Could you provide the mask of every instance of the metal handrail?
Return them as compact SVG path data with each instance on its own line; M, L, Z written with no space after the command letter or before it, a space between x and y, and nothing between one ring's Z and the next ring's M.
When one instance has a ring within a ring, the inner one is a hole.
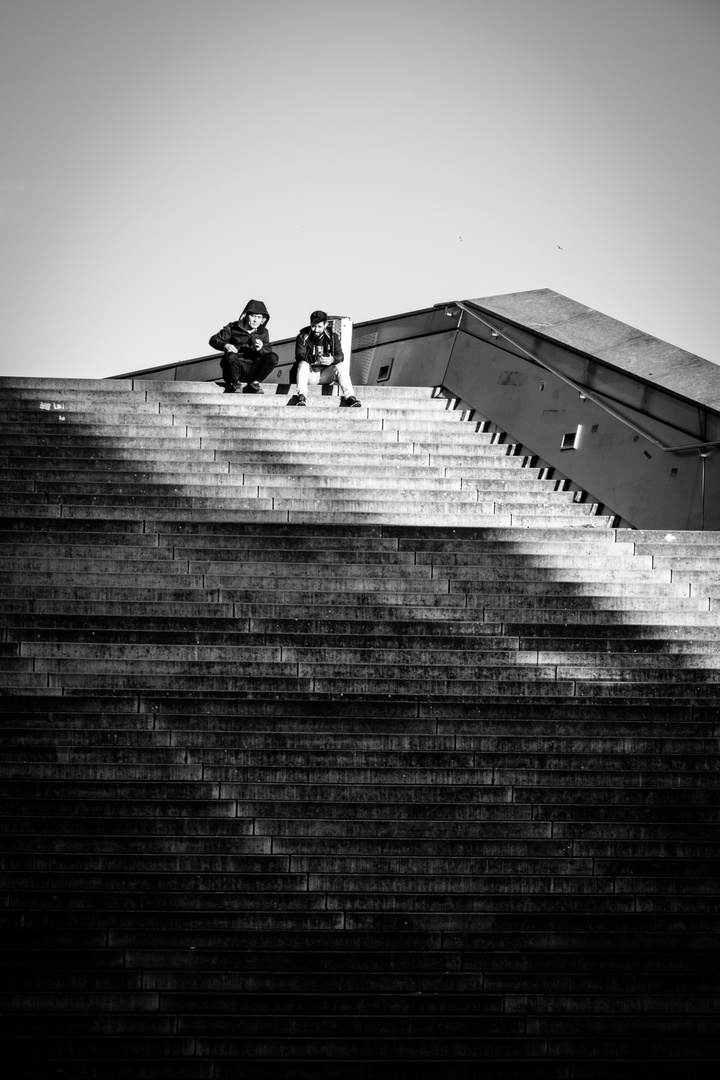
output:
M526 348L501 329L493 325L464 303L456 300L453 305L474 318L488 328L494 336L501 337L514 347L524 353L539 365L576 391L583 397L591 401L610 415L652 443L664 452L678 452L720 446L720 440L695 443L676 446L669 446L623 416L587 388L571 379Z

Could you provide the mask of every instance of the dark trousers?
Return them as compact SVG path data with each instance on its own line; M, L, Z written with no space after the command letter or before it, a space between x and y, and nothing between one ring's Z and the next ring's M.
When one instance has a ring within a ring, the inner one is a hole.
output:
M247 352L229 353L224 353L220 360L220 365L225 382L234 385L243 382L247 383L263 381L274 369L278 363L278 356L273 352L259 354L254 350L247 350Z

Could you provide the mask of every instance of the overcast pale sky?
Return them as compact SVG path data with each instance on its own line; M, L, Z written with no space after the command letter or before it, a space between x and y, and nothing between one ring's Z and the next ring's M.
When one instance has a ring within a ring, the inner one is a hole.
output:
M239 314L248 297L263 298L271 312L270 333L275 340L295 334L316 306L362 321L446 301L547 287L719 363L716 318L720 229L718 111L720 100L720 0L96 0L0 0L0 289L0 375L99 377L206 354L208 336Z

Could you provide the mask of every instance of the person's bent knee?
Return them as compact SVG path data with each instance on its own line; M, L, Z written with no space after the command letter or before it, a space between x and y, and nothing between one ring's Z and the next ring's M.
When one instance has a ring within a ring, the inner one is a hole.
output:
M237 358L226 354L221 358L220 363L221 371L225 380L231 383L238 383L240 374L240 365Z

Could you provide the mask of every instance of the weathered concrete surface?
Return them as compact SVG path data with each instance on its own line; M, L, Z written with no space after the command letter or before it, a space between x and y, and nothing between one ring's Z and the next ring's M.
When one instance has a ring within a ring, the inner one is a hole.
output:
M591 354L629 372L709 406L720 407L720 366L604 314L550 289L534 290L473 299L469 302L564 344Z

